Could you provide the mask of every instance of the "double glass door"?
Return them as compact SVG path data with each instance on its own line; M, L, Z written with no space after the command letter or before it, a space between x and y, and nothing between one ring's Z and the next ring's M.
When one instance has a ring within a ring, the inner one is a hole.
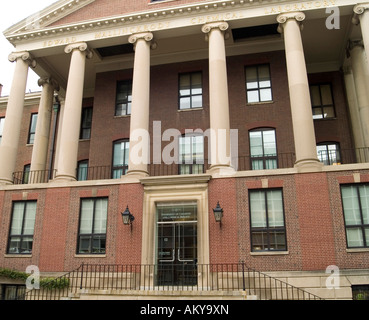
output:
M187 204L177 205L169 205L158 207L157 238L157 274L156 281L157 285L162 286L170 285L177 286L192 286L197 284L197 236L196 205Z

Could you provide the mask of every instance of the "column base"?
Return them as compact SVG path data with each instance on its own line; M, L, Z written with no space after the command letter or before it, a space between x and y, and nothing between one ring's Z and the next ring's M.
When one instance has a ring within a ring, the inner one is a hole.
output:
M70 182L77 181L76 177L68 175L56 175L56 176L53 180L53 182Z
M149 176L149 173L147 171L139 170L128 170L126 175L124 175L120 178L125 182L130 182L135 183L140 182L140 179L144 178Z
M301 159L303 160L296 161L294 166L297 170L299 173L312 172L322 171L323 167L323 163L322 163L317 159Z
M0 185L13 185L13 180L11 180L4 178L0 178Z
M236 170L232 167L228 165L224 165L214 164L216 165L211 165L211 167L205 172L212 175L212 177L225 177L234 175L236 172Z

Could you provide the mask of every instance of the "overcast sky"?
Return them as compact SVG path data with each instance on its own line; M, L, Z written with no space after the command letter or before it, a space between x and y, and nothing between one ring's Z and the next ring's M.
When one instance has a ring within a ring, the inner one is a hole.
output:
M14 63L9 62L8 57L11 52L14 51L14 47L6 40L3 34L3 31L31 15L32 15L43 9L56 1L57 0L39 0L35 1L25 0L17 0L5 1L1 0L0 21L0 84L3 84L2 96L10 95L9 94L13 76L14 67ZM30 68L28 79L27 88L27 92L41 91L37 84L38 77Z

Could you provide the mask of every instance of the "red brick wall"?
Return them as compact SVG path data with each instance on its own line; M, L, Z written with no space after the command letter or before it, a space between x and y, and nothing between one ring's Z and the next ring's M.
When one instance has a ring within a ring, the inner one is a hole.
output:
M40 237L40 263L39 267L41 271L59 271L64 270L65 253L68 251L73 249L68 246L67 236L69 212L70 200L70 188L62 188L60 189L48 189L46 192L45 208L41 208L39 202L37 208L38 212L43 209L42 233Z
M334 240L331 210L330 206L328 185L327 178L325 173L320 173L316 174L300 174L295 176L296 186L297 208L297 213L299 217L299 224L301 248L302 264L303 270L324 270L329 265L335 265L336 263L334 248Z
M200 0L178 0L170 2L164 2L162 3L158 2L150 4L150 0L137 0L133 1L127 0L96 0L96 1L73 13L65 17L53 24L54 25L59 25L66 24L104 17L114 16L142 11L146 11L169 7L184 5L190 3L197 3L202 1Z
M115 217L115 222L117 226L116 236L114 240L116 244L115 253L115 263L122 264L141 264L142 236L143 202L143 186L139 184L124 184L119 186L118 210L114 213ZM134 215L135 219L132 225L132 229L130 226L123 225L121 214L126 208L128 204L130 212Z
M239 256L238 243L239 239L238 228L238 215L236 197L237 199L236 188L236 179L214 179L209 182L208 196L209 198L209 236L210 258L210 263L235 263L239 262ZM224 211L223 215L222 224L215 222L213 210L216 206L218 201Z

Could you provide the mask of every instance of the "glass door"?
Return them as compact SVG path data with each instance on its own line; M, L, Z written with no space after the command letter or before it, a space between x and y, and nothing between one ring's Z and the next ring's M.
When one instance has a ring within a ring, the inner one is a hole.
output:
M197 284L197 221L193 219L196 217L196 205L167 205L164 207L158 207L157 238L157 271L156 284L162 286L192 286Z

